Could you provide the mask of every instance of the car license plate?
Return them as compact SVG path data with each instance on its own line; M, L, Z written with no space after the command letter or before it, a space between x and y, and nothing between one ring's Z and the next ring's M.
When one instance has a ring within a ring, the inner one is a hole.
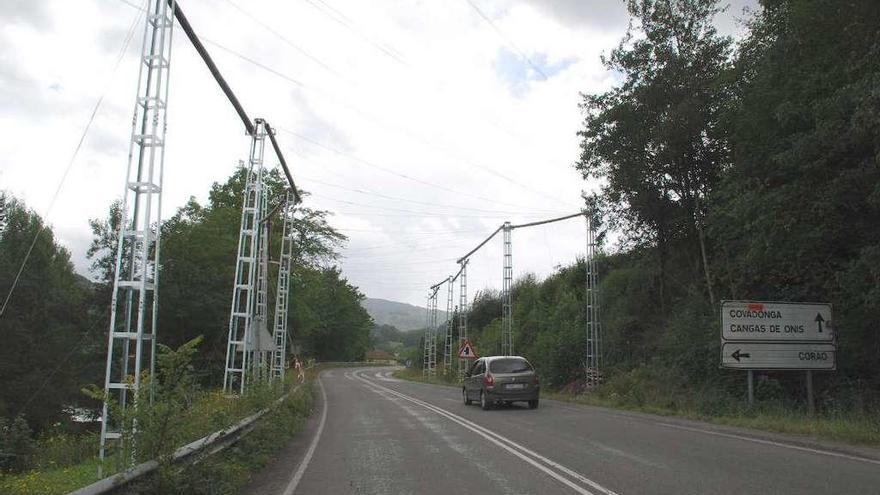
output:
M511 390L517 389L516 390L525 388L525 384L521 383L515 383L511 384L507 384L505 388Z

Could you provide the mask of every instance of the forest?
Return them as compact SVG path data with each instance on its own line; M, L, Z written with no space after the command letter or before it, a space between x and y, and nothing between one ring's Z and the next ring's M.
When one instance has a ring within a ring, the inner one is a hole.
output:
M0 333L6 338L0 352L0 453L21 452L33 436L41 438L82 429L84 424L71 421L72 415L93 416L100 404L82 391L86 386L103 383L109 315L120 204L112 204L105 219L92 219L93 240L88 253L95 282L75 273L68 253L40 217L17 199L7 202L8 226L0 241L0 292L6 295L32 240L36 239L31 256L0 322ZM236 247L238 225L247 170L240 167L225 183L215 183L204 206L192 199L163 224L159 340L173 350L200 338L190 361L199 386L207 391L218 388L222 383ZM360 304L363 295L345 279L333 263L345 237L327 224L327 212L300 207L295 216L297 236L291 286L290 326L296 329L292 344L299 357L333 361L357 361L371 348L372 320ZM274 197L281 197L285 186L278 171L268 172L266 180ZM0 470L27 463L20 454L0 456ZM277 259L281 233L279 228L272 229L271 256ZM270 299L274 301L274 286L269 286Z
M880 49L880 4L874 1L766 0L747 21L747 33L739 42L718 34L712 21L721 4L711 0L628 2L633 23L617 48L602 59L607 69L621 75L621 82L609 91L582 95L581 153L574 166L587 178L601 180L601 191L585 198L606 241L598 263L604 362L602 395L622 404L689 410L705 414L738 410L744 402L745 372L719 369L721 300L831 302L839 341L838 370L816 375L819 412L856 411L874 418L880 399L880 337L875 320L880 308ZM585 268L582 260L541 281L529 275L517 279L512 294L516 352L531 359L551 388L582 391L586 342L584 307ZM489 356L500 349L501 295L490 290L479 293L468 314L468 330L479 351ZM805 397L803 372L761 372L757 378L757 399L778 407L802 406Z

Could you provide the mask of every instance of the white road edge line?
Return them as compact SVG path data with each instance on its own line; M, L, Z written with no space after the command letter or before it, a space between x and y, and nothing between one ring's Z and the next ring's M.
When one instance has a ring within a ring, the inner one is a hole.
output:
M381 389L439 414L467 428L529 463L578 492L585 495L592 495L592 493L576 485L566 478L535 461L536 459L566 474L606 495L617 495L616 493L574 471L547 458L503 436L485 428L464 418L432 404L417 399L370 381L358 373L354 373L355 377L371 386ZM534 458L527 458L526 454Z
M728 433L706 430L661 422L655 422L655 424L666 427L712 435L736 439L751 442L812 453L816 454L842 458L846 459L880 465L880 460L878 460L847 454L824 450L816 449L789 444Z
M304 474L312 458L321 436L326 422L328 406L327 398L325 390L321 381L321 377L319 375L316 380L319 386L321 393L323 406L322 407L322 414L317 431L310 445L297 470L284 491L282 495L292 495L296 489Z

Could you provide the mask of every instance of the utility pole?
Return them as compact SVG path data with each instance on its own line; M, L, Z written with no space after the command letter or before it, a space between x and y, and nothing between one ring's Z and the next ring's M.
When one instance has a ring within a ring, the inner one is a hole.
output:
M460 261L461 266L460 271L459 318L459 348L463 345L464 341L468 339L467 332L467 313L468 309L467 290L467 269L468 259ZM459 373L463 374L468 366L469 360L459 359Z
M273 333L274 348L272 353L270 379L278 379L283 381L286 361L285 353L288 330L288 311L290 284L290 273L292 256L294 231L293 224L293 216L295 205L292 192L288 192L281 210L283 224L279 262L278 282L276 294Z
M149 369L150 401L154 382L157 324L161 213L168 93L173 25L172 13L166 0L149 0L144 23L144 34L139 69L138 86L133 116L114 275L104 383L105 398L103 402L98 471L101 476L109 441L116 441L120 453L124 447L123 436L127 431L134 433L138 427L135 423L124 424L124 413L131 401L136 405L142 398L141 387L144 368ZM130 459L134 459L134 446L129 446Z
M450 276L447 280L448 291L447 292L447 315L445 324L444 347L444 373L447 373L452 365L452 353L453 331L453 320L454 316L453 311L453 291L454 287L453 278Z
M601 382L602 351L601 346L602 340L599 316L598 285L597 271L595 262L596 252L596 246L591 214L586 214L587 240L587 249L585 257L586 275L585 297L587 334L587 364L586 377L588 387L593 388Z
M513 276L511 243L512 231L513 229L510 222L505 222L502 227L503 235L503 274L502 307L501 355L514 355L514 350L512 327L512 308L511 293Z
M267 132L262 120L257 119L251 137L250 154L240 222L238 250L230 314L224 380L224 392L228 394L244 393L251 359L253 358L255 321L258 314L258 292L263 288L259 274L262 269L263 253L260 241L264 239L264 232L260 222L266 215L266 206L263 177L263 159Z
M423 366L423 375L430 377L436 376L436 346L437 294L441 283L431 287L431 292L427 299L426 310L426 319L424 353Z

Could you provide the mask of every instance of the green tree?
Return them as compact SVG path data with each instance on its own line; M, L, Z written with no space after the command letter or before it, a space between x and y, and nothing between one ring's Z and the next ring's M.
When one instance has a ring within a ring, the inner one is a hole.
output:
M620 45L603 62L608 69L624 76L622 84L605 93L585 95L581 107L586 115L582 136L581 155L576 167L586 178L595 177L604 180L603 199L612 213L611 223L626 232L631 245L655 245L658 249L660 303L667 299L665 278L670 246L676 244L687 250L693 260L690 266L701 266L710 303L714 298L703 231L707 197L716 183L727 158L721 117L727 95L725 76L729 69L730 39L718 35L712 23L713 16L720 11L715 0L630 0L627 6L634 21Z
M46 226L41 218L19 201L13 199L7 203L8 223L6 231L0 239L0 293L4 299L11 289L21 264L33 242L33 248L6 309L0 317L0 332L4 342L0 349L0 416L10 418L22 415L34 430L40 430L53 423L68 418L64 408L81 404L83 399L78 390L91 379L85 375L101 334L88 330L88 282L75 274L67 250L57 243L51 229Z

